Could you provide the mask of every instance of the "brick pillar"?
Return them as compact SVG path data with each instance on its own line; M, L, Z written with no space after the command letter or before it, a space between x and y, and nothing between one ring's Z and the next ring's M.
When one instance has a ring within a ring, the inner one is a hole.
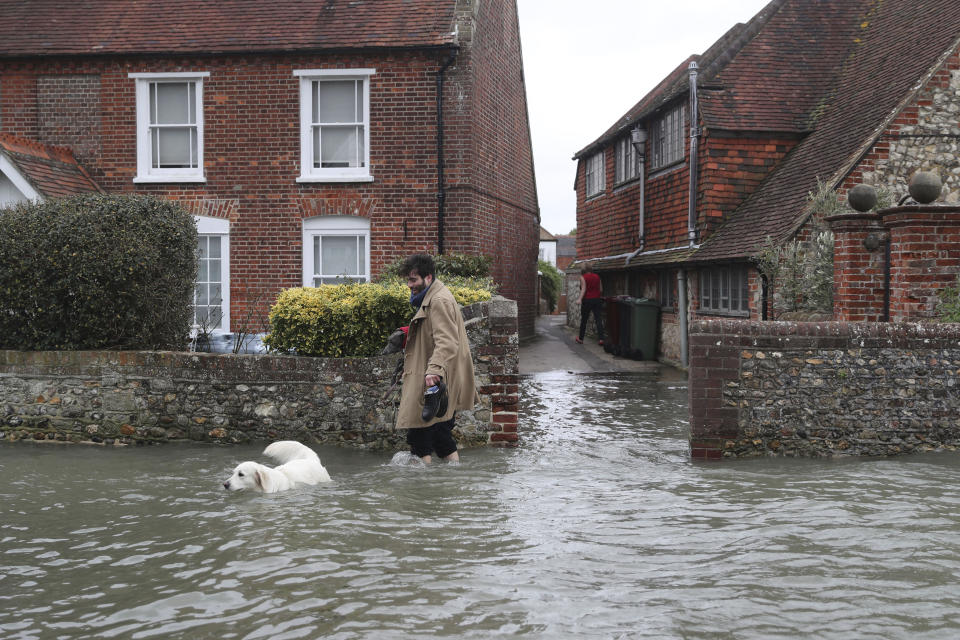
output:
M740 321L718 320L700 320L692 323L689 334L689 372L690 450L692 459L721 459L725 442L737 438L739 431L739 407L726 401L723 394L727 383L739 380L741 341L744 323Z
M885 245L888 235L878 214L858 213L833 216L826 218L834 235L834 264L833 311L834 321L874 322L883 320L884 302L884 285Z
M490 337L489 344L482 356L489 358L489 382L478 391L482 395L488 395L491 399L491 411L489 440L492 445L509 446L518 444L519 370L519 347L517 302L501 297L493 299L489 304L489 325Z
M912 205L892 208L880 212L883 223L889 230L891 247L891 271L890 320L902 322L923 320L935 317L939 290L955 283L960 269L960 206Z

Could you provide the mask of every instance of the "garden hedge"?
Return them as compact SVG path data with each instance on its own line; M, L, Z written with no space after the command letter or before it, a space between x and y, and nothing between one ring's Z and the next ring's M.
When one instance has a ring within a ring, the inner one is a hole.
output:
M308 356L331 357L350 357L379 355L390 334L399 327L408 325L413 315L408 287L396 278L375 283L361 283L290 289L281 292L270 313L270 332L263 341L273 351ZM451 282L448 286L458 303L464 306L491 298L493 294L490 289Z
M192 304L197 265L197 230L191 215L174 203L144 196L90 194L18 205L0 211L0 348L20 350L184 349L192 320Z

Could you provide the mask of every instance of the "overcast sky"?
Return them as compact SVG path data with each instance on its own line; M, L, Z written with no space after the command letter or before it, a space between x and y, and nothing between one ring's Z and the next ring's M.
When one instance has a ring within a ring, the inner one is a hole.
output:
M576 166L571 156L601 135L670 72L692 54L701 54L736 23L749 21L770 0L568 0L518 0L518 4L530 122L542 225L553 234L566 234L576 226L576 202L573 188Z

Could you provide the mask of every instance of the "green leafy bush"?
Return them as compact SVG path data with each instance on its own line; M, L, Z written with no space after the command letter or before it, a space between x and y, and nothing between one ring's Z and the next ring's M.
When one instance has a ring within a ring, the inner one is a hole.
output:
M490 269L493 259L489 256L475 256L460 254L445 254L435 257L436 272L437 278L452 290L454 288L489 291L493 296L498 292L499 286L490 275ZM406 275L398 273L405 258L400 258L386 267L378 282L391 283L398 282L405 285Z
M940 320L944 322L960 322L960 274L953 285L944 288L939 291L937 310L937 315Z
M435 257L438 277L447 276L457 276L467 278L485 278L489 276L493 257L480 255L480 256L450 253Z
M0 211L0 348L29 350L134 349L184 348L192 319L192 304L197 265L197 230L191 215L174 203L149 197L90 194L72 198L20 204Z
M409 302L410 289L396 277L391 281L287 289L280 294L270 313L270 332L263 340L270 350L307 356L332 357L378 356L390 334L399 327L409 324L414 312ZM493 293L487 289L447 284L455 298L462 306L489 299Z
M562 289L563 283L563 277L557 269L550 263L543 260L538 260L538 269L542 276L541 282L543 296L547 301L551 312L556 309Z

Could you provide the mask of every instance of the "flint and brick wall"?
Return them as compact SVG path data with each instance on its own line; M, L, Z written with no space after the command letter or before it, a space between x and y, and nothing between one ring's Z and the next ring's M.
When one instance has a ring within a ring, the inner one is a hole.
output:
M860 455L873 456L957 448L960 442L960 324L874 323L813 323L700 320L690 326L690 448L695 460L761 456L819 457Z
M393 428L399 391L390 392L392 374L401 355L345 359L162 352L36 352L0 351L0 437L11 440L27 439L118 444L187 440L229 443L290 439L373 449L404 449L406 431ZM517 304L503 297L463 308L481 401L472 411L458 411L455 434L462 445L512 445L518 441L517 414L519 398Z

